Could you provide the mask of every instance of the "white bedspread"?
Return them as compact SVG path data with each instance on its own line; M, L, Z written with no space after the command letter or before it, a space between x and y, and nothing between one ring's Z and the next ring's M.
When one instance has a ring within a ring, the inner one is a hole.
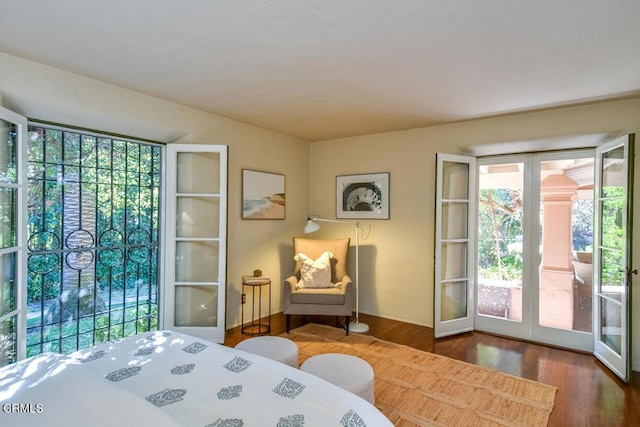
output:
M0 370L0 404L42 404L40 413L0 412L0 425L88 425L131 425L221 427L260 426L296 427L323 426L363 426L376 427L393 425L375 407L364 400L321 379L281 363L172 331L156 331L76 352L69 356L47 354L38 356Z

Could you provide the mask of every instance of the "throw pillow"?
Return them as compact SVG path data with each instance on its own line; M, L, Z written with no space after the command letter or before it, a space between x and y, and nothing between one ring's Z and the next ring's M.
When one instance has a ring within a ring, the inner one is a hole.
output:
M327 288L335 286L331 282L331 271L330 260L333 256L332 252L326 251L315 260L311 259L305 253L298 253L293 259L301 263L300 276L301 277L297 285L297 288Z

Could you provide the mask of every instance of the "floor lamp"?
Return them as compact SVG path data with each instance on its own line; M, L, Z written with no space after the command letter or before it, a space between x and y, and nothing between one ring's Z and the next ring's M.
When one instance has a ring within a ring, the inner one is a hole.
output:
M349 331L357 333L363 333L369 331L369 325L359 322L359 241L361 229L365 226L370 230L371 225L365 225L355 222L320 218L317 216L309 216L303 231L307 234L315 232L319 230L321 226L316 222L325 222L347 224L355 226L356 232L356 270L355 274L356 304L356 311L355 320L349 323Z

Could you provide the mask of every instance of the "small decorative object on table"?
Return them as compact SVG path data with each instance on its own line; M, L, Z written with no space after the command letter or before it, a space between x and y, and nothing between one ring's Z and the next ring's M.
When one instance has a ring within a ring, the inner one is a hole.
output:
M255 276L255 272L262 272L256 269L253 276L243 276L242 285L243 285L242 296L241 330L243 334L255 335L270 334L271 322L270 318L271 310L271 280L269 277ZM244 324L244 308L246 301L245 287L252 287L252 296L251 323ZM267 323L262 323L262 288L268 286L268 302ZM256 320L255 312L256 286L259 290L258 295L258 313Z
M254 269L253 276L256 277L261 277L262 275L262 271L260 269L256 269L255 271Z

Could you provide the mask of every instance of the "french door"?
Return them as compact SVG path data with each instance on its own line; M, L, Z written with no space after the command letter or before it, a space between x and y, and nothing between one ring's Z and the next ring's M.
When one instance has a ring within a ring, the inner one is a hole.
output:
M27 119L0 106L0 367L24 359L26 344L26 247L26 147Z
M630 315L629 308L631 284L631 275L638 273L631 265L632 202L633 182L634 135L628 135L597 148L596 154L596 185L595 189L596 221L594 240L594 354L615 373L626 382L630 379L630 342L629 335Z
M225 329L226 274L227 174L227 146L209 145L169 144L167 148L167 159L165 241L165 285L164 302L165 306L163 323L165 327L220 343L224 342Z
M469 261L474 259L475 237L475 158L437 153L437 178L435 244L435 281L434 328L436 338L473 330L474 324L474 286L475 280L474 263Z
M533 291L531 286L524 286L534 274L531 263L525 262L525 249L534 236L530 203L532 175L531 171L532 161L531 156L517 155L478 159L478 187L474 190L478 195L477 213L478 225L475 231L478 235L478 242L473 257L477 270L475 329L521 338L528 338L531 326L532 306L524 302L531 301Z
M508 336L592 352L592 310L591 306L593 213L594 150L571 150L573 151L530 154L479 159L478 197L477 304L475 323L476 329Z

